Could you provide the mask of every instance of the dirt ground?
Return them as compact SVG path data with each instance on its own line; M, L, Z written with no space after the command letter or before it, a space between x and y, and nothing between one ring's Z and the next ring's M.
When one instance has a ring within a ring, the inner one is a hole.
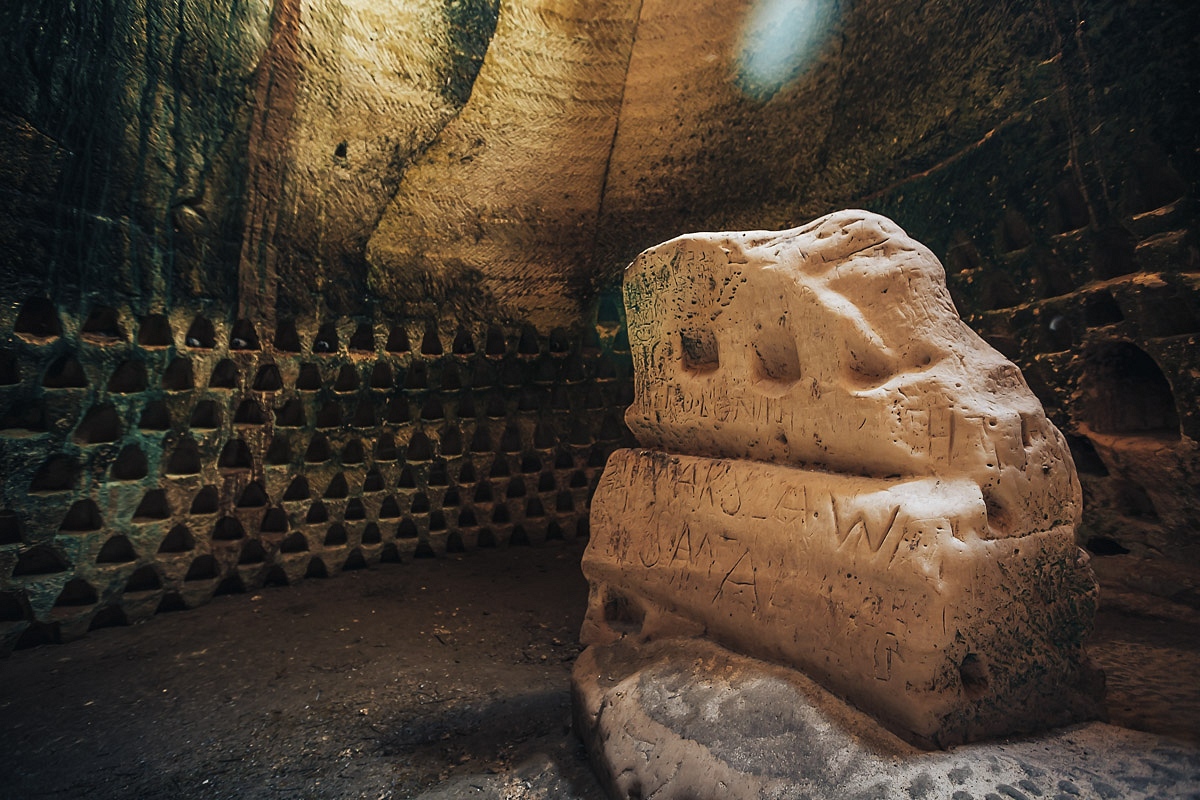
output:
M568 679L586 599L586 585L578 569L582 543L556 543L387 565L252 594L221 597L196 610L158 616L141 626L100 630L75 643L19 651L0 663L0 798L206 798L449 798L462 797L603 799L580 746L570 732ZM1192 619L1134 616L1109 608L1100 618L1092 652L1108 672L1112 722L1200 743L1200 626Z
M586 599L586 585L577 569L583 546L563 544L483 552L348 572L329 580L307 580L293 587L218 598L200 609L158 616L140 626L99 630L74 643L19 651L0 663L0 727L4 732L0 795L5 798L405 798L462 774L501 775L535 756L551 759L568 792L586 799L602 797L570 728L568 678Z

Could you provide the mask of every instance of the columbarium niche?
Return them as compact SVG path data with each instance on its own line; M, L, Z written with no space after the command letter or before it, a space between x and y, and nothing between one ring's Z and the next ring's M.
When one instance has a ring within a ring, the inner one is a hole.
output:
M625 419L643 447L614 452L594 497L584 570L592 590L581 639L590 647L574 669L578 720L601 763L623 734L606 720L628 687L599 677L628 667L670 637L704 637L738 653L796 667L914 743L940 747L1090 718L1101 713L1099 679L1082 646L1096 608L1097 584L1073 536L1081 510L1080 486L1065 438L1048 420L1018 369L961 323L946 289L943 269L933 254L885 217L845 210L790 231L682 236L643 253L626 271L624 287L636 393Z

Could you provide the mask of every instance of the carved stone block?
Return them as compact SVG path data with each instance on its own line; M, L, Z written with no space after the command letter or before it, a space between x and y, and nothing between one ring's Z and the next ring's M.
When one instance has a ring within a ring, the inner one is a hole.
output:
M589 646L683 635L707 637L738 652L798 667L916 743L940 746L1074 721L1101 714L1099 680L1083 649L1098 599L1095 579L1073 537L1081 506L1078 477L1064 441L1017 370L957 317L938 259L889 220L867 212L846 210L791 231L701 234L676 239L644 252L627 270L624 288L637 392L626 419L646 451L622 450L612 455L592 503L591 540L583 564L592 592L581 639Z

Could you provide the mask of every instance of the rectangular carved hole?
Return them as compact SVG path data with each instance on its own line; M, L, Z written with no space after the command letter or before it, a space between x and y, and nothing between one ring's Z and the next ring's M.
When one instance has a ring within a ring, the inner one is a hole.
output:
M719 355L717 341L712 330L705 328L689 328L680 331L680 335L683 366L687 370L693 372L708 372L716 370L719 366Z

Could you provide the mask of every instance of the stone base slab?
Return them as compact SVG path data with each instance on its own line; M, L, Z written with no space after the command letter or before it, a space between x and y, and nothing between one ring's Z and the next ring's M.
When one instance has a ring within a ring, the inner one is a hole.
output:
M610 797L703 800L782 800L786 798L918 798L922 800L982 800L989 797L1148 800L1152 798L1199 796L1200 790L1200 749L1166 738L1092 722L1029 738L962 746L947 752L926 752L913 747L796 671L740 656L704 640L674 639L639 645L628 640L588 648L576 662L572 677L575 726Z
M1100 717L1102 680L1082 649L1094 617L1098 588L1069 525L1017 537L987 539L987 507L979 487L970 481L923 478L875 479L832 474L758 462L669 455L650 451L620 450L612 455L592 503L591 539L582 564L592 591L582 634L584 644L609 644L624 637L642 641L682 635L708 637L740 653L796 667L915 743L938 747Z

